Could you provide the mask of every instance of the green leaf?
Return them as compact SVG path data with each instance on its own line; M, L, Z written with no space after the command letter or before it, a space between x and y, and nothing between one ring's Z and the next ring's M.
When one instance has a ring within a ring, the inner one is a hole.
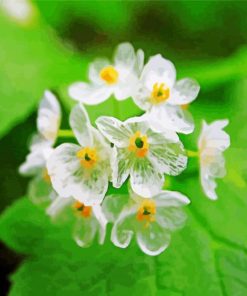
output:
M9 247L25 254L29 254L19 269L11 278L13 283L10 295L32 295L33 291L37 291L37 295L53 295L54 291L61 295L69 295L71 291L75 295L79 295L82 290L88 295L97 295L101 290L101 295L122 295L127 292L131 295L200 295L202 290L204 295L232 295L234 286L241 296L247 293L246 279L247 275L247 249L246 242L247 232L244 222L246 205L238 202L244 201L243 191L231 190L228 198L222 192L223 188L229 190L222 181L220 187L220 199L216 202L209 201L203 194L199 186L197 177L186 179L181 180L185 193L188 193L192 201L188 211L188 219L186 227L173 235L170 247L158 257L149 257L141 253L134 243L129 248L122 250L115 247L109 242L109 236L104 246L94 245L87 249L82 249L76 246L71 237L71 225L52 225L49 220L42 211L31 204L28 200L24 198L17 202L3 214L0 220L0 237ZM173 185L181 187L180 181L176 181Z
M1 66L0 73L1 78L0 83L1 94L0 101L0 137L7 133L10 129L29 115L36 108L44 90L48 88L55 89L79 79L82 75L86 68L87 62L86 58L80 58L72 52L61 45L54 34L38 20L36 23L28 27L23 27L14 22L10 21L5 15L0 14L0 32L1 34L0 61Z
M134 244L126 250L122 250L115 247L109 241L103 246L99 246L95 243L91 248L81 250L71 238L71 225L55 225L51 224L48 217L44 214L42 210L32 205L28 199L24 198L15 203L14 205L5 211L0 220L0 238L11 248L23 254L28 255L21 266L11 278L13 285L9 295L33 295L34 290L36 295L54 295L54 291L59 295L81 295L82 290L87 295L98 295L100 290L100 295L121 295L128 293L131 295L154 295L155 288L154 263L152 259L141 252Z

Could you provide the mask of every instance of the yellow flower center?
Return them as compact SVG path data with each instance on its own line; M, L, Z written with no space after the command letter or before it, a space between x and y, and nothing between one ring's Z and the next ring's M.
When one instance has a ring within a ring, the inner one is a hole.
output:
M136 156L141 158L146 156L148 152L149 145L148 143L148 139L146 135L142 135L140 131L137 131L130 139L128 149L136 154Z
M106 82L107 84L111 85L117 83L119 75L118 71L112 66L107 66L103 68L100 72L100 78Z
M154 201L150 199L147 199L142 202L137 212L137 214L136 219L141 222L144 221L145 223L145 227L148 227L150 223L155 221L156 207L156 205Z
M48 175L48 171L49 170L45 169L43 171L43 177L44 181L50 184L51 183L51 179L49 173Z
M87 218L91 216L92 211L92 207L90 206L86 206L82 203L81 203L78 201L76 201L73 206L80 214L82 216L85 218Z
M151 99L151 103L156 104L162 103L168 99L170 95L170 91L169 87L166 86L165 83L156 83L153 85L153 89L152 91L150 101Z
M81 164L84 168L88 168L88 169L93 167L96 163L98 159L97 155L96 150L95 148L85 147L77 152L77 156L79 159Z

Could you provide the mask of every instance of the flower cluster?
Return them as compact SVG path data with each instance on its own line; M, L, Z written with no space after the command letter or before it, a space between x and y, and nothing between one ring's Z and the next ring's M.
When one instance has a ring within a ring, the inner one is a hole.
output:
M112 62L106 59L97 59L89 67L89 82L76 82L69 87L69 95L78 102L72 109L69 119L71 131L60 130L61 112L57 98L50 92L46 90L39 107L37 123L38 132L31 141L30 152L25 162L19 169L22 174L35 176L29 187L29 194L34 203L48 203L47 212L52 218L64 217L68 212L73 214L75 221L73 236L78 244L83 247L90 245L97 235L100 244L104 242L107 222L112 223L111 240L117 247L126 248L135 235L137 243L143 252L150 255L157 255L166 249L169 244L171 232L183 226L186 216L181 207L190 204L189 198L178 192L163 190L166 175L177 176L186 169L188 157L192 155L199 157L201 183L206 196L212 199L217 199L215 178L223 177L225 172L223 152L230 144L229 136L222 129L228 124L227 120L216 121L209 125L204 122L198 145L198 152L192 152L185 149L179 137L179 133L190 134L194 129L193 117L188 110L188 104L195 100L199 92L199 85L194 79L186 78L176 81L176 71L172 62L159 55L153 56L144 66L144 54L142 50L135 51L131 44L123 43L118 46ZM114 117L102 116L96 120L95 125L91 123L84 105L96 105L111 97L119 101L130 98L144 111L141 116L130 118L123 122ZM75 140L55 146L57 137L73 136ZM117 189L123 187L124 182L128 184L128 191L121 195ZM107 194L109 185L116 190L114 194Z

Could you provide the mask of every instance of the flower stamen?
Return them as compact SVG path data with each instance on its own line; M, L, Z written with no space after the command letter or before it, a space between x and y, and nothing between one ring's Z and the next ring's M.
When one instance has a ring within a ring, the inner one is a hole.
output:
M119 74L117 70L112 66L107 66L103 68L100 72L100 78L106 82L107 84L111 85L117 83Z
M140 131L137 131L130 139L128 149L136 154L137 157L141 158L146 156L148 152L149 145L148 143L148 139L146 135L142 135Z
M137 214L136 219L141 222L143 221L146 222L145 225L145 227L148 227L150 223L155 221L156 207L155 201L148 199L142 202L137 212Z
M157 104L161 103L165 101L169 98L170 94L170 90L169 87L166 86L165 83L155 83L153 86L153 91L152 89L151 97L150 99L152 104Z
M87 206L82 203L78 201L76 201L73 206L80 214L82 216L85 218L87 218L91 216L92 208L91 206Z
M77 157L79 158L80 162L83 167L88 169L93 167L96 163L98 159L97 155L96 150L95 148L85 147L77 152Z

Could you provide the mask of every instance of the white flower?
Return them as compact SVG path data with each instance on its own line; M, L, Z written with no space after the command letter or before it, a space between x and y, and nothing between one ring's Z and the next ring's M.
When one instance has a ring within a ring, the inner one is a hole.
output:
M188 198L178 192L166 191L161 191L150 199L140 197L131 192L130 193L131 198L128 204L124 206L122 200L122 196L111 195L106 197L103 204L103 210L109 221L114 222L111 235L111 240L117 247L124 248L128 247L135 233L137 242L142 251L147 254L152 256L157 255L164 251L169 246L170 240L171 232L183 226L186 218L186 216L181 209L182 206L189 204Z
M70 125L80 145L68 143L62 144L56 148L48 160L47 164L48 172L51 178L52 184L57 193L64 198L72 197L89 206L101 203L104 197L108 187L108 183L110 172L110 150L109 146L105 141L101 134L94 128L90 124L86 111L82 105L78 105L73 108L70 117Z
M47 209L47 213L50 217L56 221L58 219L61 221L66 222L71 215L76 219L73 232L73 236L77 244L81 247L86 247L90 246L96 236L98 235L99 244L103 244L105 238L107 221L99 205L91 206L87 206L84 204L77 201L72 198L65 198L57 197Z
M133 98L136 104L143 110L147 111L146 115L155 130L162 131L168 129L187 134L192 132L194 128L193 119L188 111L184 110L183 106L192 102L197 97L199 90L199 84L194 80L187 78L176 81L176 70L172 62L163 58L161 55L157 55L150 58L149 62L145 65L141 74L139 87L137 92L134 94Z
M144 52L139 49L136 54L133 47L130 43L122 43L117 48L114 57L113 63L106 59L96 59L89 67L89 83L79 82L72 84L69 89L69 93L72 98L88 105L94 105L103 102L113 94L117 100L124 100L131 96L134 92L138 82L138 77L143 67L144 57Z
M60 106L55 96L49 91L45 91L42 99L40 103L38 111L37 124L38 133L34 135L31 141L30 146L30 152L27 156L25 162L20 166L19 171L22 174L28 176L35 176L35 178L30 182L29 187L29 195L34 203L40 203L54 198L54 192L51 185L49 176L47 173L46 164L47 160L53 151L52 147L56 141L57 135L60 125L61 117L61 113Z
M177 175L185 169L187 162L182 143L180 142L176 133L169 131L164 132L163 134L154 132L141 117L137 118L132 118L124 122L122 122L112 117L101 117L95 122L99 129L108 140L115 145L112 152L114 160L113 167L113 186L119 188L130 175L130 182L134 191L142 196L149 197L157 193L164 183L164 173L173 175Z
M209 125L205 122L203 122L203 127L199 139L198 143L200 162L200 171L201 183L206 196L213 200L217 199L217 195L215 191L217 184L216 186L215 178L220 178L224 177L225 173L225 161L223 155L223 151L227 149L230 145L230 136L222 129L228 125L228 120L217 120Z

